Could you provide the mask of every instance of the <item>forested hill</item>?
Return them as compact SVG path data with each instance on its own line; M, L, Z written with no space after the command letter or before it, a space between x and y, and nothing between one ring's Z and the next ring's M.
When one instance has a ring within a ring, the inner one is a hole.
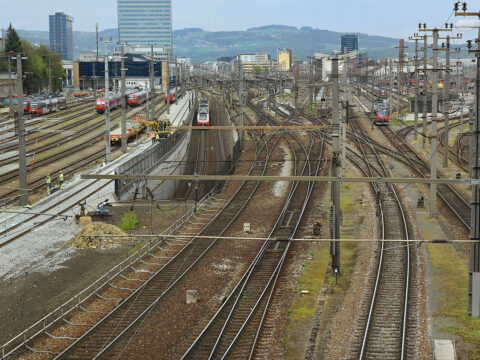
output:
M212 60L224 56L232 56L244 52L253 52L264 50L276 58L276 52L278 48L289 48L293 50L294 56L304 60L309 56L316 52L330 53L334 50L340 50L340 38L342 33L305 27L299 28L281 25L270 25L248 29L244 31L219 31L215 32L207 31L197 28L190 28L174 31L174 42L177 55L189 57L196 61ZM398 39L381 36L363 34L359 34L359 47L367 51L370 57L379 58L395 55L397 51L394 47L398 45ZM76 59L81 52L95 50L95 32L84 32L74 31L74 55ZM48 31L29 31L19 30L19 36L34 43L48 43ZM101 32L99 36L107 39L118 40L118 29L108 29Z

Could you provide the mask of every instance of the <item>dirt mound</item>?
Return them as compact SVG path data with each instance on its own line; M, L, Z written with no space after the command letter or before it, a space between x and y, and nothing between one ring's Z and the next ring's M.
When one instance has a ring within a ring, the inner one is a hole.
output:
M108 237L103 237L100 235L128 235L116 226L109 224L97 222L88 224L70 241L73 245L75 249L103 249L110 248L127 239L127 237L116 237L112 238Z

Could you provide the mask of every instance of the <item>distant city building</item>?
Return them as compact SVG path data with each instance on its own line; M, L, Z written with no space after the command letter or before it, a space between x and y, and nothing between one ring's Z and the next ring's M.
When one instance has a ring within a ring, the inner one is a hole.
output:
M243 70L245 75L253 75L257 70L261 73L265 73L272 69L275 65L276 61L269 59L269 55L266 53L252 53L250 54L241 54L237 55L237 60L241 60Z
M147 47L153 45L156 47L172 48L172 11L171 0L117 0L117 11L118 17L119 37L121 42L127 42L129 46L140 46Z
M235 59L235 57L228 56L224 56L224 57L217 58L217 61L220 62L224 62L228 63Z
M288 49L279 49L278 52L278 69L281 71L288 71L291 69L292 65L292 50Z
M356 50L358 50L358 35L352 34L348 34L346 35L342 35L341 38L341 47L340 51L343 53L345 48L347 48L347 53Z
M73 60L73 31L72 27L73 23L73 17L61 12L49 16L49 30L50 48L56 51L60 55L63 60Z

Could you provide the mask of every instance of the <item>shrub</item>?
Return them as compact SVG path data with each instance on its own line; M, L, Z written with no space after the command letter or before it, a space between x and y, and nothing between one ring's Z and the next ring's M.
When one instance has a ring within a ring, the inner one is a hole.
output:
M135 213L131 211L129 211L123 216L122 220L119 225L120 228L124 231L126 231L133 230L135 226L138 222L137 217Z

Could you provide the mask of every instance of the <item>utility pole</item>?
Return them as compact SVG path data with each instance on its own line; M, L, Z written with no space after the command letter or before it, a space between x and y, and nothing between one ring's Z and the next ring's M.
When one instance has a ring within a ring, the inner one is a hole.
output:
M461 95L460 102L461 107L460 118L460 131L464 131L463 121L464 115L463 117L464 103L464 95L463 86L464 82L463 75L463 65L461 61L457 60L456 64L458 80L457 78L457 85L458 91ZM459 71L460 67L462 70L462 72Z
M314 58L310 57L310 61L309 78L309 83L310 81L309 88L309 93L310 109L313 109L313 100L314 96L313 91L313 59Z
M446 50L446 71L444 88L445 92L444 101L443 100L444 107L443 111L444 115L444 129L445 133L443 147L444 147L443 158L443 167L448 169L449 137L449 115L450 93L450 73L451 69L450 64L450 54L454 53L458 53L461 51L457 48L456 51L450 51L450 41L453 39L461 39L461 37L458 33L456 37L452 37L448 34L446 38L440 38L446 40L446 47L444 42L442 45L442 49L438 50ZM449 24L446 24L447 29Z
M469 272L468 307L469 316L480 317L480 185L472 185L471 228L470 239L475 241L470 244ZM471 51L472 43L471 39L466 42L469 49L469 53L474 53L476 58L476 83L475 120L470 146L473 156L470 161L471 167L471 179L480 179L480 83L480 29L479 27L477 38L474 40L477 44L477 48ZM463 12L458 12L459 3L454 3L455 16L471 16L480 17L480 12L467 13L467 4L463 2Z
M106 153L105 162L106 164L110 163L111 157L110 129L110 106L109 83L109 70L108 47L108 41L105 41L105 102L106 124L106 133L105 137L106 141Z
M98 80L96 74L96 66L98 62L99 47L98 36L98 23L96 23L96 56L95 63L93 67L94 86L94 95L95 100L96 102L97 98Z
M405 47L404 43L404 39L400 39L399 42L399 47L395 47L399 49L398 74L397 79L397 91L400 97L401 98L403 94L403 83L402 85L403 77L403 69L405 53L405 49L409 47Z
M239 68L239 75L238 73L239 79L238 94L239 110L240 126L244 126L244 122L243 115L244 117L243 110L243 71L242 62L239 58L238 64ZM241 148L243 148L243 142L244 130L240 130L240 140Z
M166 71L167 77L166 86L167 108L167 114L170 114L170 65L169 67L170 61L170 53L169 53L167 58L166 65Z
M53 91L52 86L52 71L51 64L51 60L49 57L48 61L49 77L49 83L48 90L49 94L52 94Z
M151 62L150 67L151 65L150 72L150 91L152 95L152 98L150 106L151 115L150 116L150 121L155 121L156 119L155 114L156 116L155 107L156 109L155 100L155 96L154 91L155 93L154 83L155 79L154 70L155 72L154 63L154 49L152 44L151 47Z
M28 205L28 197L29 197L27 188L28 184L27 171L26 144L26 140L25 127L23 115L24 110L23 107L23 83L22 60L27 58L23 57L21 53L17 53L16 57L17 63L17 92L18 96L17 117L17 121L19 141L19 172L20 204L22 206Z
M122 107L121 111L122 111L121 117L122 121L121 128L121 147L122 153L127 153L127 139L126 130L127 124L126 111L127 107L126 94L126 72L124 58L124 46L122 43L121 48L121 101Z
M333 153L331 172L332 176L336 177L340 174L341 162L340 158L341 154L340 137L339 104L339 87L338 58L334 58L332 61L332 79L333 83L332 96L332 131ZM330 228L331 232L331 239L330 254L332 258L332 267L336 273L340 273L340 242L337 240L340 239L340 211L340 184L337 182L332 182L331 187L332 198L333 204L331 208L330 217L331 224Z
M421 38L421 36L420 38L416 32L414 36L409 38L409 40L414 40L415 42L415 55L414 59L415 77L415 91L414 110L415 114L414 115L414 139L417 140L418 136L418 111L419 113L418 104L419 86L419 82L418 61L419 61L418 54L419 49L418 48L418 42Z
M440 31L451 31L448 26L444 29L440 29L436 28L432 29L427 29L425 23L423 29L421 28L421 24L419 24L419 30L423 32L432 31L433 35L433 59L432 70L433 74L432 79L432 122L430 139L431 137L431 172L430 176L432 180L435 180L437 176L437 167L438 135L437 131L438 101L438 75L440 69L438 63L438 54L439 48L438 43ZM429 212L432 219L436 217L436 193L437 185L432 183L430 186L430 207ZM427 71L426 67L424 70Z
M432 110L431 143L431 173L430 175L431 179L436 179L437 173L437 125L438 99L438 40L439 36L438 29L434 28L433 31L433 72L432 95ZM430 184L430 218L436 218L436 184Z
M12 95L14 91L12 79L11 64L11 62L12 58L10 54L8 56L8 73L9 79L8 77L9 85L9 92L8 90L9 96L8 94L9 100L9 116L11 117L13 114L12 99Z
M424 48L423 46L424 54L424 68L423 75L424 73L423 96L423 102L422 107L423 105L422 126L422 149L426 149L427 126L427 100L428 78L427 63L428 45L427 43L428 37L426 33L424 36ZM419 23L419 28L421 25ZM426 24L423 25L426 26Z

